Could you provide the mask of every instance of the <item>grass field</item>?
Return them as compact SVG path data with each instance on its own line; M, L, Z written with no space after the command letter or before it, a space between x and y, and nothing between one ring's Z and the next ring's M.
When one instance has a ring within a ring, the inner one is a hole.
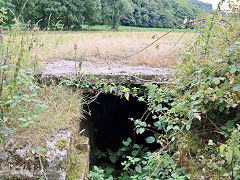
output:
M166 32L160 31L161 32L153 31L119 31L115 32L107 31L85 31L65 32L67 31L59 32L43 32L39 31L37 37L38 37L37 46L34 51L33 56L40 58L45 62L58 60L61 59L74 59L75 55L82 60L123 60L132 65L146 64L155 67L172 67L178 64L179 60L178 61L177 53L184 45L187 42L191 39L194 34L191 32L185 34L182 39L183 32L173 32L159 41L153 46L140 53L129 58L124 57L138 51L146 46ZM75 44L77 47L76 53L74 48ZM155 35L154 40L152 37Z
M35 35L37 39L35 48L31 56L38 58L44 62L49 62L64 59L74 60L76 55L78 60L120 60L128 63L131 65L139 65L143 64L155 67L174 67L179 63L178 52L191 40L194 35L194 32L172 32L157 42L157 43L138 54L127 58L125 57L138 51L145 47L159 37L163 35L168 31L149 31L151 30L143 31L134 31L130 29L126 31L37 31ZM4 40L8 40L8 32L5 32ZM31 31L26 34L31 34Z
M117 30L115 31L167 31L170 29L166 28L152 28L140 27L124 26L119 26ZM83 25L81 26L82 30L99 31L103 31L110 30L110 27L105 25L99 25L93 26ZM185 32L189 30L184 29L177 29L173 31L178 32ZM191 29L190 31L192 31Z

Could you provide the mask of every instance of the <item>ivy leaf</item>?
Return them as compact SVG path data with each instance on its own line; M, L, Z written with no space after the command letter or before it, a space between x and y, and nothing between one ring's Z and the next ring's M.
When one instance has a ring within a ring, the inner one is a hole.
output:
M222 154L226 147L225 143L224 145L223 143L220 147L220 154Z
M234 120L229 120L229 122L228 120L226 124L227 128L232 128L234 125Z
M11 103L11 108L15 108L15 107L17 104L15 101L12 105Z
M114 172L114 168L106 168L105 170L107 174L110 174L108 175L112 174L113 170ZM112 179L112 178L111 177L111 179Z
M194 113L194 117L200 121L201 121L201 115L200 117L199 113Z
M137 144L134 144L133 148L137 148L137 149L141 147Z
M221 104L219 107L219 111L222 112L223 112L225 108L225 104Z
M194 101L196 100L198 96L196 95L194 95L190 98Z
M240 90L240 84L238 84L234 86L233 89L235 91L239 92Z
M209 140L208 145L210 146L214 145L213 140Z
M145 132L145 128L137 128L136 131L137 134L143 134L141 133Z
M157 111L161 111L162 109L162 104L158 104L160 105L157 105L156 110Z
M171 130L173 127L174 126L170 125L167 127L167 131Z
M230 151L228 151L224 154L226 155L226 159L229 165L230 163L231 165L232 157L232 152Z
M30 124L28 122L24 122L26 123L21 124L21 127L26 127Z
M162 128L162 124L161 121L158 121L154 123L154 126L159 130L163 129Z
M125 93L124 95L127 101L129 101L129 93Z
M155 138L153 136L149 136L151 137L146 138L146 142L150 144L154 142L155 142Z
M116 153L111 153L109 157L109 158L113 164L114 163L118 160L118 157Z
M186 130L189 131L191 127L191 124L187 124L186 126Z
M198 101L194 101L193 104L194 105L200 104L201 102L201 100L196 100Z
M231 74L234 74L237 70L237 68L236 67L232 67L230 71Z
M134 151L133 152L132 150L131 155L135 157L138 153L138 151L136 150Z
M25 122L28 120L24 118L20 118L17 120Z
M38 146L37 149L42 152L46 152L46 149L40 146Z
M214 78L213 81L217 86L218 84L219 86L220 82L219 78Z
M215 60L220 63L224 61L222 58L218 58L218 59Z
M140 165L137 165L135 168L136 172L140 173L141 174L142 173L142 169Z
M36 149L34 147L32 150L32 151L33 156L36 152Z
M129 137L127 140L128 141L124 141L122 142L125 146L129 146L132 141Z

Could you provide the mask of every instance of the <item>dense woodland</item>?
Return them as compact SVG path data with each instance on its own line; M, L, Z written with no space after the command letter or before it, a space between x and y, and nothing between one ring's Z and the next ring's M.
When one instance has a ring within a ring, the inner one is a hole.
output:
M212 9L211 4L207 4L196 0L107 0L109 1L101 0L51 0L53 1L43 0L0 0L0 9L3 8L7 9L8 13L8 19L5 24L6 28L10 24L14 18L19 17L23 27L28 26L25 24L33 24L38 23L41 29L66 29L79 30L83 24L92 25L107 25L115 29L120 25L142 27L146 27L171 28L176 25L183 23L185 19L194 19Z

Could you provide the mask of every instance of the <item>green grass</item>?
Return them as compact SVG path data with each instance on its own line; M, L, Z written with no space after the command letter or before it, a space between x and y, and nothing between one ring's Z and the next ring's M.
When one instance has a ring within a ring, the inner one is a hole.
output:
M120 31L168 31L172 28L154 28L140 27L124 26L119 26L117 30ZM102 31L111 30L111 28L109 26L103 25L90 26L86 25L82 25L82 30L98 31ZM177 32L185 32L189 30L186 29L177 29L173 31ZM190 31L192 31L191 29Z

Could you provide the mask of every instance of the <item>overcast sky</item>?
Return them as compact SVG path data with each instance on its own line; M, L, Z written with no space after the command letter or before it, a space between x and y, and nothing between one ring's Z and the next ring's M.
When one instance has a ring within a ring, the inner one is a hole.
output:
M217 5L219 1L220 0L200 0L206 3L209 3L213 4L213 9L216 9Z
M216 9L217 8L217 4L218 4L220 0L200 0L207 3L211 3L213 5L213 9ZM225 3L225 10L227 6Z

